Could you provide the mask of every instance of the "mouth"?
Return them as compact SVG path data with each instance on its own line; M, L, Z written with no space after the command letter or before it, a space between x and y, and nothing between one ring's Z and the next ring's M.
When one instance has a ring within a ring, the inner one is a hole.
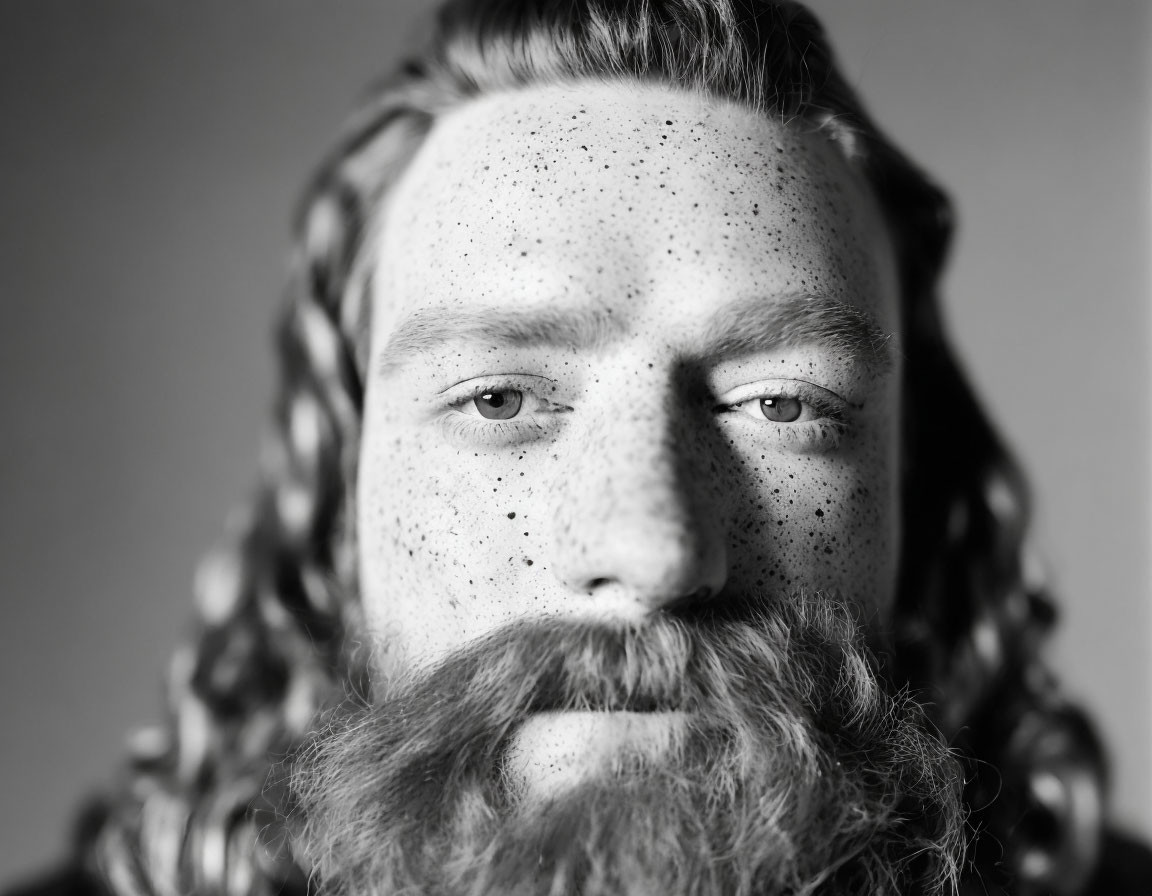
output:
M656 760L673 752L682 741L689 722L688 712L653 708L648 710L569 710L544 712L527 719L516 733L507 757L506 771L515 794L545 796L553 795L585 781L613 776L639 762Z

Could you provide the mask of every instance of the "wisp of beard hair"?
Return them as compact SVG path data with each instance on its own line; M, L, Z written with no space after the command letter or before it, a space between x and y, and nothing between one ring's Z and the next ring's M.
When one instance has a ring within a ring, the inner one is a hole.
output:
M766 600L723 615L656 616L639 624L611 625L550 620L513 624L469 645L428 672L375 683L372 701L348 700L289 762L289 823L295 854L324 895L361 896L372 894L599 896L697 894L823 894L942 893L954 890L966 846L961 767L908 693L893 693L849 608L818 593ZM680 711L687 718L682 737L660 757L636 757L544 800L519 800L505 773L509 745L519 726L535 713L566 710Z

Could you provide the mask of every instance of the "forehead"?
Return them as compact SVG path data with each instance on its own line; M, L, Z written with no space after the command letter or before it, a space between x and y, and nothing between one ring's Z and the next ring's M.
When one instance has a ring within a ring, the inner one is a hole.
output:
M784 124L734 104L667 87L620 82L530 88L474 100L440 118L389 199L377 246L376 332L389 330L405 315L421 307L598 305L634 318L638 327L655 315L680 314L688 331L717 303L803 291L864 308L889 330L896 327L891 247L868 186L827 137L805 124Z

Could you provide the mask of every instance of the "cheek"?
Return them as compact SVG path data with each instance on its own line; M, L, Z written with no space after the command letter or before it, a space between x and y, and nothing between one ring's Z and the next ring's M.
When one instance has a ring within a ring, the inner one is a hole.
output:
M431 661L494 627L509 622L525 611L521 597L536 593L526 580L545 568L541 523L545 514L537 507L539 490L522 451L481 458L428 437L427 432L403 432L380 439L366 438L360 473L360 511L361 587L368 626L394 653L400 650L409 660Z
M730 525L731 558L730 583L738 590L831 590L865 606L884 607L890 603L894 587L897 549L895 476L886 450L857 450L848 455L806 456L758 455L740 465L744 487L738 490Z

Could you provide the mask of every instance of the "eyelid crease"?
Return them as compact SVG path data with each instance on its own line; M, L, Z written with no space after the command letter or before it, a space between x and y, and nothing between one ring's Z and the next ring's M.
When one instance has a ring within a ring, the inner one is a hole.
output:
M845 398L827 387L799 377L788 376L780 377L767 377L763 379L750 382L728 390L723 394L758 393L770 394L771 388L766 388L779 384L787 384L792 383L801 384L832 395L841 400L847 402Z
M530 380L543 381L555 385L559 385L556 381L538 374L533 374L525 372L515 372L513 373L503 373L470 377L456 382L434 393L438 396L442 396L449 392L474 381L478 384L485 384L494 391L501 387L508 388L508 383L498 381L519 378Z

